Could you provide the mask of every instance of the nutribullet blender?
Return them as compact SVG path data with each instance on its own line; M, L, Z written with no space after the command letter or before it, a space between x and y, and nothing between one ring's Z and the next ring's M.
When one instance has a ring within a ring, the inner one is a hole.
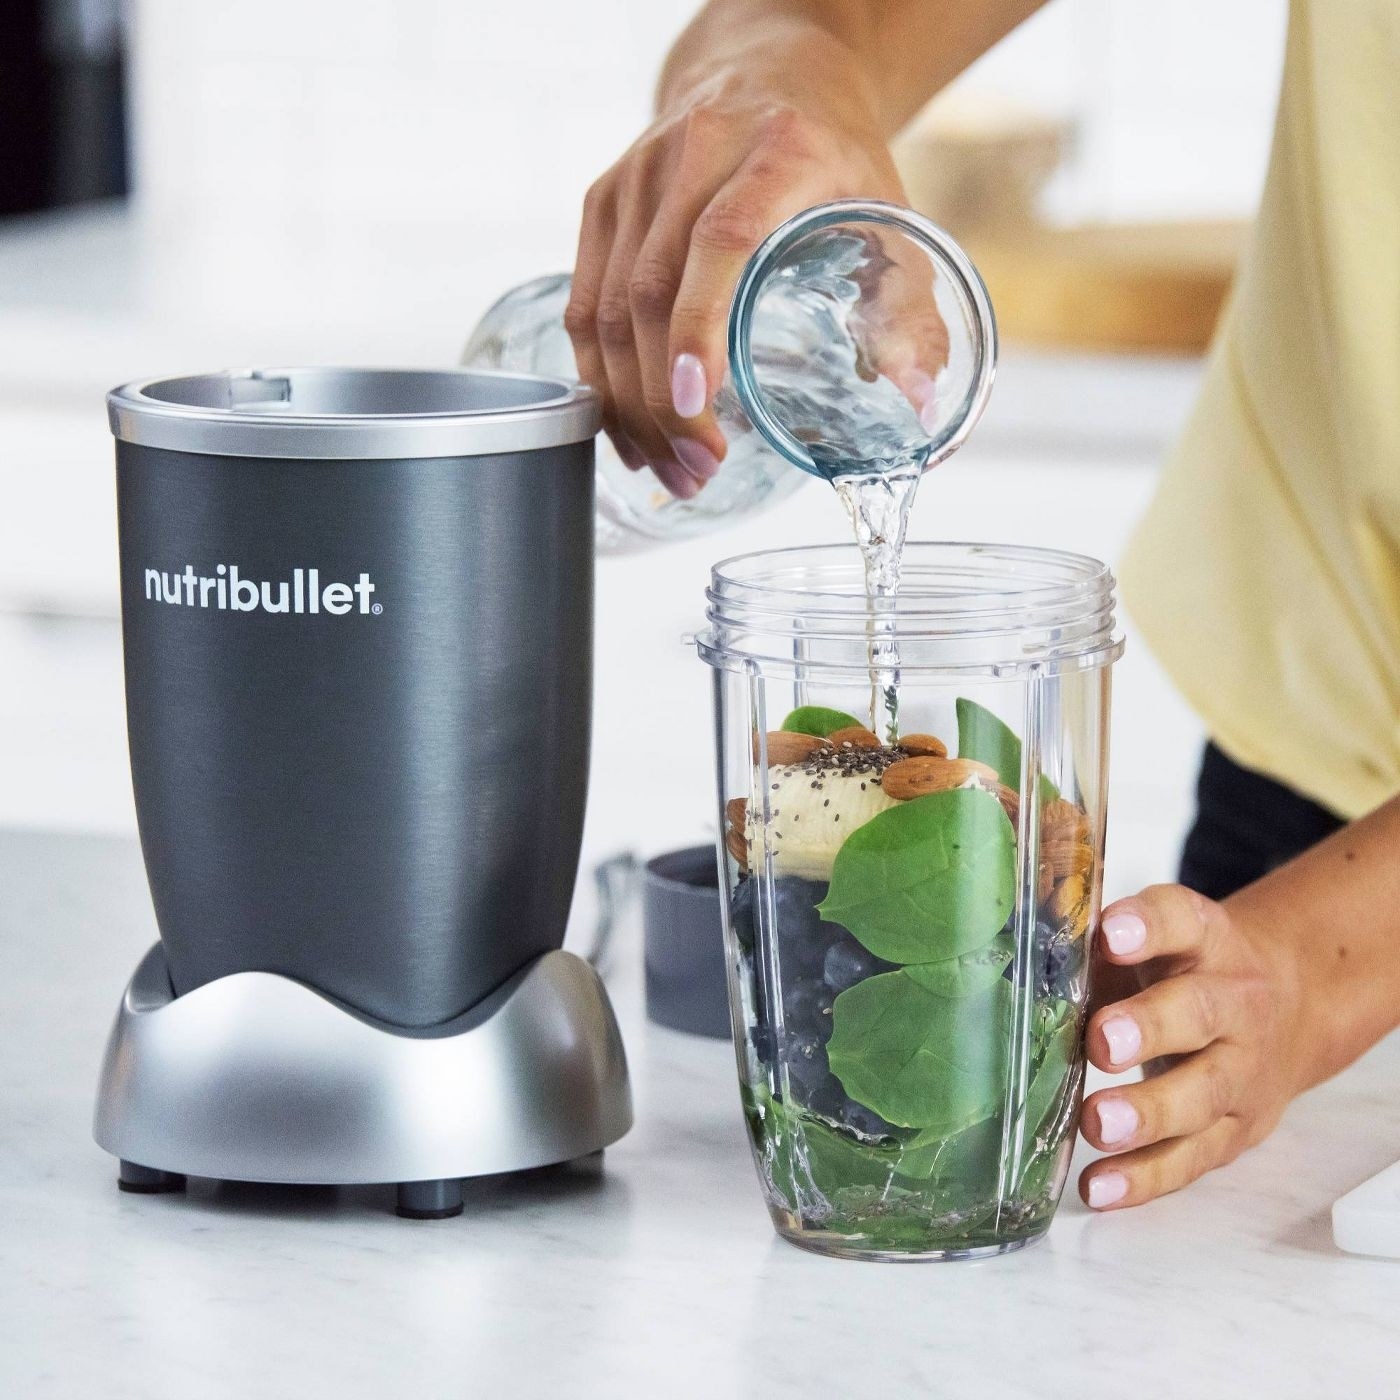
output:
M607 994L591 966L561 948L576 874L587 782L591 690L595 397L588 389L539 377L450 370L259 369L128 384L108 396L117 457L122 612L129 739L138 824L160 937L136 969L119 1009L102 1068L94 1135L120 1162L120 1185L135 1192L180 1189L187 1175L265 1182L397 1184L400 1214L437 1217L461 1210L461 1177L538 1167L595 1153L621 1136L632 1122L625 1057Z

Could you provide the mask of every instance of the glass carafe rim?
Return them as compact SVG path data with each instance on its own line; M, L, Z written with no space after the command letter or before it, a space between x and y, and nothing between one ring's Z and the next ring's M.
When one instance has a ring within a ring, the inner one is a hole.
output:
M961 404L932 445L922 463L925 470L947 459L964 442L981 417L991 393L997 365L998 337L990 294L977 269L950 233L928 218L893 202L868 199L844 199L818 204L793 215L767 236L746 264L732 299L728 327L728 354L734 391L751 423L777 453L807 473L816 470L810 451L769 411L754 369L751 351L752 324L763 287L790 245L821 227L870 222L894 228L921 246L955 291L976 331L973 342L975 368Z

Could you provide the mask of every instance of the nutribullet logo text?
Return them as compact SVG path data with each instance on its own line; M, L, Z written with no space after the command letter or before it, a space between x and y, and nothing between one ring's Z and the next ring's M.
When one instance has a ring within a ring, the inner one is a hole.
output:
M241 577L237 565L217 565L212 576L197 575L193 565L187 564L182 572L171 573L149 568L144 571L146 600L186 607L195 607L222 611L343 615L356 610L359 614L382 614L383 606L370 598L376 589L368 574L361 572L355 584L336 581L322 583L319 569L293 568L290 581L263 581Z

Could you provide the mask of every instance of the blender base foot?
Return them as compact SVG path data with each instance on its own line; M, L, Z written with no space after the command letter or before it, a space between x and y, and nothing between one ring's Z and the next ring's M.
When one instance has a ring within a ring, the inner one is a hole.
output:
M411 1219L443 1219L460 1215L463 1210L462 1181L454 1178L399 1183L397 1190L396 1212L399 1217Z
M146 1167L122 1158L119 1163L118 1186L121 1191L138 1194L151 1194L183 1192L187 1183L185 1175Z

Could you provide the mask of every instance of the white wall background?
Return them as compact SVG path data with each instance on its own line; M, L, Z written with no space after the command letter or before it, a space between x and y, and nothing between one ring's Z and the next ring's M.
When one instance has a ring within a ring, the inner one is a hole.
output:
M119 212L0 228L0 822L129 828L131 811L122 732L110 446L101 393L133 376L249 362L451 362L486 302L514 282L570 263L583 190L644 125L660 56L693 7L690 0L134 0L132 10L137 196L134 219ZM1264 167L1278 70L1285 0L1057 0L967 77L968 85L1078 120L1076 157L1052 191L1053 214L1064 219L1245 215L1253 206ZM1192 392L1192 366L1119 362L1046 363L1007 355L989 417L963 458L923 490L914 535L1049 542L1114 559ZM705 738L675 756L675 733L707 734L705 679L677 640L695 622L707 562L733 550L837 536L841 523L812 486L793 509L677 549L600 565L595 790L587 840L590 858L631 841L654 848L706 835L710 809ZM1198 729L1138 645L1119 670L1110 885L1120 891L1167 874L1187 807ZM644 834L613 817L642 751L692 803L678 803ZM98 620L45 620L25 613L97 613ZM637 705L638 686L668 705Z
M459 0L139 0L134 9L136 169L143 213L160 249L160 287L176 306L194 302L235 318L253 314L274 293L337 321L365 310L460 329L492 291L571 260L581 194L645 123L655 74L667 45L694 8L693 0L549 0L511 5ZM1244 214L1254 204L1267 147L1286 4L1278 0L1056 0L969 75L970 85L1077 118L1081 133L1076 158L1054 193L1054 212L1065 218Z

